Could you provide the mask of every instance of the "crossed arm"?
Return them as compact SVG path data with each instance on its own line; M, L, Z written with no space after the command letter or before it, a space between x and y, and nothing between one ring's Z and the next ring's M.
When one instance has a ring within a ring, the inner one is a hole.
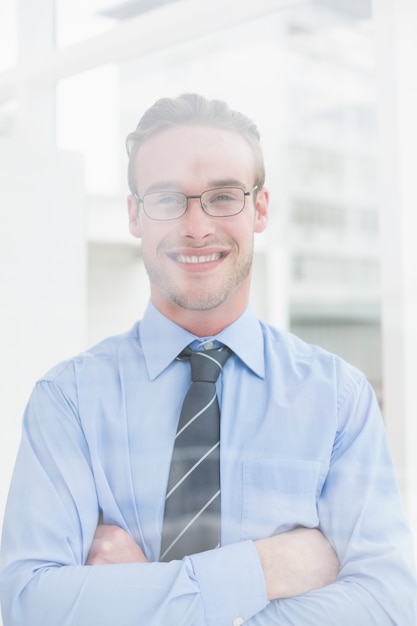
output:
M336 581L339 569L339 562L335 552L328 541L320 531L315 529L301 528L254 542L260 561L265 580L268 600L287 598L297 596L330 584ZM146 563L147 559L141 549L127 532L117 526L98 525L87 559L86 565L97 565L131 563Z
M133 506L119 509L101 464L96 462L94 475L90 468L91 451L69 401L63 403L60 389L45 384L37 393L29 407L3 527L2 564L0 568L0 591L4 623L10 626L57 626L86 626L90 623L159 626L163 623L220 625L232 623L235 616L241 615L253 626L292 624L350 626L353 622L372 626L414 626L417 613L415 579L410 535L405 523L378 414L346 432L334 447L331 466L316 505L321 528L335 546L341 562L339 575L337 559L329 543L318 530L303 528L257 541L238 538L219 549L185 558L182 562L157 563L158 542L143 535ZM97 526L99 492L106 518L115 526ZM125 465L114 465L118 458L112 457L112 471L124 471ZM154 530L153 518L147 527L151 535ZM60 420L54 417L58 405ZM128 473L123 485L130 485ZM109 567L91 567L107 563ZM356 497L347 499L347 492Z

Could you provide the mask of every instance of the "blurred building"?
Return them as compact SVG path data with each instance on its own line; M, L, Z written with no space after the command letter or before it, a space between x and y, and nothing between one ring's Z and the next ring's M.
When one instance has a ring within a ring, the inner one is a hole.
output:
M261 317L341 355L366 373L380 400L410 517L417 528L417 505L412 495L417 479L414 448L417 437L416 403L413 392L412 360L417 347L413 318L417 309L417 263L412 224L417 200L411 163L415 163L417 91L415 73L417 6L410 0L312 0L211 0L85 0L3 0L0 15L0 281L3 298L0 329L3 409L1 507L5 497L20 431L21 413L33 383L53 363L110 334L125 330L142 314L149 294L138 241L129 236L125 198L127 194L125 139L146 109L159 97L191 91L222 99L254 118L260 128L267 166L267 185L271 193L271 227L257 239L252 298Z

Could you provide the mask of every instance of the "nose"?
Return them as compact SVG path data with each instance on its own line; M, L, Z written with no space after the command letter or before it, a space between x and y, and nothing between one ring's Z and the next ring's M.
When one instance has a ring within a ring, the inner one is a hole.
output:
M187 209L185 213L180 220L180 226L179 226L182 236L197 239L201 239L212 234L213 234L215 226L214 223L214 219L204 212L202 208L200 198L189 198Z

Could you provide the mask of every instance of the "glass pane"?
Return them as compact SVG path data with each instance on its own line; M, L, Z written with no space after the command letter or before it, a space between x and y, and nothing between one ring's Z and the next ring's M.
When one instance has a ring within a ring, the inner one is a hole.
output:
M109 3L108 0L56 0L56 39L57 47L64 47L81 41L110 30L118 22L110 17L103 12L105 8Z
M119 23L158 8L176 0L55 0L56 6L56 17L57 47L64 47L95 36L112 29Z
M12 133L16 117L17 105L17 100L14 98L8 98L0 101L0 138L10 136Z
M359 0L353 3L324 1L319 4L295 6L218 32L123 64L120 69L122 139L134 127L144 110L159 97L193 91L220 98L254 118L260 127L267 164L267 184L271 192L270 246L287 249L289 273L289 327L299 335L340 354L363 369L379 394L381 386L380 311L377 188L376 179L376 145L373 40L370 3Z
M125 62L118 67L105 68L60 82L58 86L58 135L60 146L80 151L85 155L87 191L102 198L91 198L89 206L97 227L103 227L103 212L96 208L101 204L109 207L109 213L119 220L121 199L127 192L124 141L147 107L160 97L193 91L220 98L254 118L260 128L267 166L267 184L271 193L271 224L257 259L267 270L254 272L256 281L264 281L267 274L274 277L275 285L255 284L253 290L261 316L277 324L270 312L285 308L271 300L288 300L288 327L306 340L318 343L359 366L367 374L379 395L381 388L380 311L377 185L373 37L369 1L324 0L313 5L297 5L229 27L222 27L207 36L190 38L186 30L181 44L164 48L162 41L157 51ZM99 1L79 4L61 1L67 10L71 6L105 20L116 19L116 9L103 18ZM119 221L106 232L120 232ZM107 21L96 28L110 28L115 22ZM270 259L276 256L282 261L274 268Z
M17 29L16 6L16 0L2 0L0 4L0 72L12 68L17 62Z
M88 193L105 195L113 193L121 188L120 173L120 153L122 148L120 144L118 70L117 66L108 65L61 80L57 85L57 144L59 148L82 153L85 161L85 185Z

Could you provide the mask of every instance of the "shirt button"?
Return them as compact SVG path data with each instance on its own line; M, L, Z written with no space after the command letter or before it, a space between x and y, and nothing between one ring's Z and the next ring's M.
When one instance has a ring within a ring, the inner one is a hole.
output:
M234 618L232 624L232 626L242 626L243 622L244 624L244 620L241 616L237 616L239 617Z

